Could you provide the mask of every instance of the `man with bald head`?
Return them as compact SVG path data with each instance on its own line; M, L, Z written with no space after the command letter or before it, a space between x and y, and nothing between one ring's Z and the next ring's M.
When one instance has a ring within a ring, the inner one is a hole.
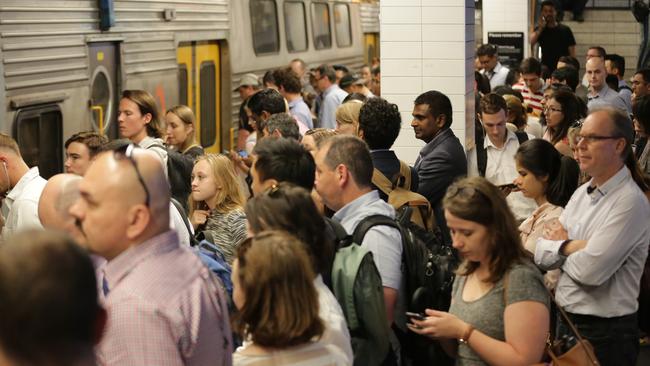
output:
M147 151L129 145L117 151L101 153L89 168L79 185L80 197L69 211L78 220L90 251L103 257L108 261L104 268L102 287L109 318L104 338L97 348L97 357L101 365L183 365L230 364L232 348L225 297L217 280L190 249L179 244L177 234L169 227L169 207L170 193L163 168L158 158Z
M41 194L38 206L38 214L40 221L44 228L63 231L72 236L78 244L85 246L85 239L75 224L75 218L70 215L69 210L70 206L78 199L79 195L78 185L82 177L75 174L64 173L55 175L48 180Z
M587 80L589 81L588 108L591 109L598 106L609 106L620 109L625 112L630 113L624 100L616 91L609 88L606 82L607 73L604 59L599 57L590 57L586 63L586 70Z
M562 268L555 295L557 302L566 312L582 336L590 341L601 365L635 365L639 349L637 315L640 280L648 253L650 205L643 192L649 189L641 175L632 149L633 133L632 123L624 112L611 107L595 108L587 117L577 137L577 155L581 170L593 178L576 190L560 216L558 224L545 229L544 238L537 242L534 261L544 270ZM573 335L566 323L559 321L557 336Z

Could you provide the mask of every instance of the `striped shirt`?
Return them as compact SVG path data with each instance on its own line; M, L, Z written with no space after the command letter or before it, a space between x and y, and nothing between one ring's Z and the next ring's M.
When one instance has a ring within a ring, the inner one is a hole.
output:
M222 251L228 263L232 263L236 254L237 249L240 243L245 239L247 234L246 223L246 216L242 208L237 208L225 213L220 213L213 210L207 219L205 224L197 230L203 232L206 239L219 247Z
M139 244L131 247L105 265L103 286L98 289L107 294L103 303L109 316L103 338L96 349L98 365L230 365L232 348L231 334L225 297L217 280L190 249L179 245L176 232L168 231Z
M544 97L544 90L546 89L546 85L544 83L541 89L536 92L532 92L525 84L524 82L520 82L514 85L512 89L520 91L524 99L524 101L528 106L532 108L532 112L528 114L538 117L542 114L543 110L542 101Z

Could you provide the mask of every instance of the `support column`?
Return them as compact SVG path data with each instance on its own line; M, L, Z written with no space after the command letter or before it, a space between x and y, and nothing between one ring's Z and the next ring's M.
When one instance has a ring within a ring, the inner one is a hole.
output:
M437 90L447 95L451 100L453 111L452 130L468 150L474 144L474 68L473 63L475 50L474 39L474 0L380 0L381 82L382 97L398 105L402 116L402 130L394 146L396 152L399 158L413 165L424 143L416 138L410 125L412 118L413 102L418 95L428 90Z

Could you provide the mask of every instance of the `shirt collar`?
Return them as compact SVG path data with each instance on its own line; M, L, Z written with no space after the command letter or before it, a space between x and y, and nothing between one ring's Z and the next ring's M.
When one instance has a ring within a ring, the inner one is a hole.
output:
M10 191L5 198L13 201L19 196L20 196L30 182L35 179L39 176L39 171L38 167L34 167L30 169L29 168L28 172L23 175L18 182Z
M607 93L608 93L610 89L608 86L609 85L604 85L602 89L595 95L592 96L591 94L588 95L588 99L592 99L601 98L605 97Z
M617 173L600 186L596 186L593 182L593 178L589 183L588 188L596 187L590 194L587 190L587 193L594 202L605 196L614 189L620 184L627 178L631 176L629 169L624 165Z
M298 97L293 100L289 102L288 103L288 104L290 108L293 107L304 100L303 99L302 97Z
M356 199L350 202L344 206L335 213L333 217L336 220L340 222L341 221L352 212L355 212L361 208L368 205L374 201L379 200L379 193L375 190L371 191L360 196Z
M512 139L517 140L517 136L512 132L510 130L506 129L507 133L507 137L505 142L503 148L497 148L492 142L488 136L486 135L484 139L484 149L486 149L489 147L499 150L505 149L508 144Z
M337 84L335 83L334 83L322 93L323 99L334 90L339 88Z
M443 140L447 138L450 134L453 134L453 131L449 128L445 128L439 132L434 138L423 147L420 152L420 156L424 156L427 155L432 152L437 145Z
M177 234L174 230L170 230L149 239L139 244L134 245L126 250L110 261L104 266L104 277L108 283L108 288L112 291L119 282L131 272L138 265L145 260L152 256L167 252L179 247L179 243Z

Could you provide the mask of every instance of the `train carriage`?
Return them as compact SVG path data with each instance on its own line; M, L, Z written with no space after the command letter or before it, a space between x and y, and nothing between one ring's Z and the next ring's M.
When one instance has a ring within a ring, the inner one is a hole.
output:
M253 72L261 76L264 71L286 65L291 59L300 58L312 66L321 63L338 63L358 68L369 54L364 43L368 32L360 25L373 23L366 18L378 15L376 1L361 3L350 0L42 0L3 0L0 5L0 131L14 136L29 166L38 165L43 176L48 177L61 171L64 157L63 142L73 133L84 130L100 131L113 138L117 136L116 116L120 92L126 89L145 89L155 96L162 110L180 103L189 105L197 115L197 139L211 153L232 147L240 96L232 90L244 73Z

